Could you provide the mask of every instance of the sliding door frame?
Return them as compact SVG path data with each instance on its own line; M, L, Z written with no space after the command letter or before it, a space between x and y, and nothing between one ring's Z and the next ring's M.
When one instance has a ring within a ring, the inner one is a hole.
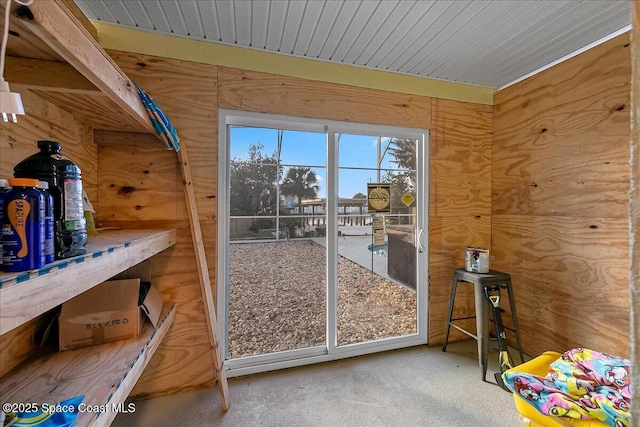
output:
M428 130L277 115L221 109L219 113L218 146L217 278L217 334L227 376L231 377L321 362L428 343L428 239L429 139ZM228 360L229 237L230 141L229 126L244 126L327 133L327 247L326 344L324 345ZM417 219L415 240L420 250L416 250L418 279L416 288L417 334L337 346L337 320L338 198L338 134L355 134L414 139L418 140L416 169L417 173Z

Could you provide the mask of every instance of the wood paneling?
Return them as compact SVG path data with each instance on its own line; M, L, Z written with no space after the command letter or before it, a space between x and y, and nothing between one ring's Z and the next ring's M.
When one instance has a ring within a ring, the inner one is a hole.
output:
M491 106L437 99L432 102L432 129L430 137L429 282L429 344L438 345L444 341L453 272L464 265L464 250L466 246L490 247L492 112ZM466 317L474 314L475 309L472 285L461 284L458 288L455 304L454 317ZM470 331L475 330L475 323L471 320L456 323ZM450 341L468 337L452 328Z
M431 216L429 222L429 345L439 345L443 343L445 335L453 274L454 270L464 266L464 251L466 246L477 246L490 247L490 217L459 216L435 217ZM460 283L457 288L453 317L465 317L474 315L475 311L473 285ZM470 331L475 331L475 320L457 322L456 324ZM449 341L469 338L451 327Z
M175 125L183 142L188 144L197 199L211 277L215 278L217 167L217 91L232 93L237 90L243 90L244 100L258 106L260 112L276 102L267 94L253 90L255 81L217 79L217 68L143 56L111 52L121 67L157 101ZM186 211L175 153L121 135L100 145L100 196L102 211L99 215L100 224L112 224L115 219L129 227L139 227L166 221L176 221L186 224ZM173 390L188 389L211 384L213 377L201 298L193 268L193 251L179 243L175 250L181 254L179 259L175 252L164 264L166 269L155 279L167 299L177 304L177 317L169 337L162 345L134 391L135 395L143 396L163 394ZM369 101L364 105L354 107L355 99L368 98L369 91L358 89L360 93L356 95L353 88L342 88L336 85L328 85L327 91L343 106L351 104L351 116L362 122L381 122L390 107L388 102L374 108ZM391 108L393 117L403 117L400 122L385 122L404 126L417 123L424 128L430 121L429 99L423 105L406 98L399 102L397 94L385 94L387 100L393 99L403 105ZM289 95L302 97L319 91L315 83L286 78ZM270 111L281 114L307 112L314 117L345 118L339 113L314 110L312 105L292 111ZM252 78L267 79L285 78L250 73ZM226 104L226 108L246 108L246 105ZM225 70L229 73L236 74L236 70ZM186 360L190 363L176 363Z
M211 277L215 279L214 269L216 260L217 130L218 107L318 118L421 128L433 127L431 135L431 165L430 310L432 343L442 343L453 270L462 265L465 245L489 245L492 108L482 105L469 104L310 81L288 77L212 67L139 55L111 52L121 68L156 99L175 125L189 149L199 211ZM106 225L117 219L128 226L137 226L173 219L182 223L187 219L175 154L125 134L113 134L111 140L103 140L107 135L100 133L100 198L104 212L98 216ZM169 285L162 288L166 298L177 304L177 317L168 342L162 345L133 393L142 396L164 394L173 390L193 388L211 383L212 378L201 305L187 305L194 298L201 299L196 287L197 281L193 268L192 251L179 245L182 260L172 256L166 263L166 269L156 280ZM456 306L458 313L473 313L473 295L462 286ZM177 278L188 290L185 297L177 294L171 278ZM201 358L200 366L174 362L184 358ZM125 194L121 191L128 186L136 189ZM461 338L460 334L452 333L452 340ZM158 170L150 170L150 162L157 166Z
M62 142L62 153L68 157L82 169L83 187L87 192L92 202L97 201L97 148L93 142L93 130L70 113L46 101L18 85L12 90L21 92L26 115L18 117L18 124L0 122L0 176L5 177L13 177L13 167L23 159L39 151L37 147L37 140L52 140Z
M189 149L194 188L198 204L198 209L201 220L216 218L217 170L217 131L218 127L217 96L217 68L213 66L193 64L187 65L182 61L161 60L142 55L123 55L116 57L125 72L156 100L164 111L168 114L182 141L188 145ZM211 230L208 224L202 224L203 230L206 234L205 238L215 238L215 230ZM209 262L215 264L215 258Z
M546 349L564 350L580 346L612 352L623 357L629 357L629 312L630 308L628 282L628 223L626 218L608 219L569 217L498 215L493 217L493 266L502 271L508 271L512 277L523 344L527 350L537 354Z
M118 107L114 101L104 94L74 68L69 64L61 62L8 57L6 67L6 78L14 91L18 87L30 90L42 98L56 105L64 110L72 110L75 117L82 120L86 125L99 129L138 132L146 132L147 129Z
M623 356L629 356L628 200L629 182L629 111L630 87L629 35L625 34L497 93L495 99L492 181L492 268L512 274L524 350L533 356L547 350L564 351L572 347L583 346Z
M176 319L166 338L162 342L133 391L132 396L151 396L209 385L213 383L214 373L209 341L205 320L202 297L194 267L195 263L188 220L184 219L167 219L160 221L100 221L103 226L118 226L135 229L173 227L177 229L177 242L175 246L157 255L152 258L152 282L162 294L165 301L176 305Z
M215 67L129 54L114 53L114 57L127 74L156 99L175 125L184 144L188 145L192 162L192 171L211 278L215 278L217 182L217 91L224 95L224 107L321 118L422 128L431 128L430 273L431 286L430 307L432 344L442 342L453 269L462 265L464 247L468 245L488 245L490 216L491 107L439 100L433 102L428 98L313 82L293 78L225 69L220 78ZM167 300L177 304L176 320L168 338L163 342L134 391L134 395L147 396L210 385L214 380L201 296L195 271L181 180L175 153L165 149L159 140L157 144L126 134L111 134L111 140L99 142L99 207L97 217L99 225L119 225L131 228L179 227L179 242L175 247L154 258L154 281ZM472 313L473 307L471 293L461 287L457 307L457 313ZM74 119L69 114L30 94L58 114L50 120L53 129ZM25 116L27 132L37 133L42 126L30 116ZM84 140L77 139L71 151L84 144ZM461 338L453 332L452 339Z
M177 129L182 143L189 148L194 188L199 212L210 277L215 279L216 251L218 108L224 108L343 121L431 129L430 271L432 286L431 302L432 334L441 341L453 269L461 265L464 246L489 244L492 107L431 99L425 97L212 66L119 52L109 53L127 75L155 99ZM180 173L175 152L167 151L161 142L150 144L148 140L130 135L100 133L100 149L96 148L92 126L104 130L141 130L119 114L111 101L97 102L90 86L60 83L65 89L56 91L24 81L11 87L23 90L27 112L18 126L0 125L2 154L0 173L7 174L15 163L35 151L13 142L20 140L55 139L63 142L64 152L82 167L87 189L97 211L96 218L99 225L129 228L178 228L178 244L153 258L153 280L167 302L176 304L176 321L132 393L136 396L151 396L212 385L214 378L211 349L207 333L202 296L199 286ZM14 38L9 46L26 57L57 61L62 59L36 40L33 45ZM36 328L29 326L2 340L27 343ZM473 309L473 303L462 295L456 310L465 313ZM27 344L9 357L18 361L33 345ZM75 65L81 70L98 72L92 61ZM75 116L67 112L66 108L73 109Z
M146 110L138 95L135 85L115 64L112 60L76 18L73 13L61 1L49 1L45 2L33 2L29 7L30 14L29 19L24 19L23 23L28 30L34 33L97 87L119 107L117 109L125 111L140 127L150 133L155 132Z
M53 310L42 315L24 324L1 336L0 341L0 376L3 376L31 355L34 350L40 347L43 332L55 314Z
M68 63L25 58L11 57L7 57L5 65L5 78L11 85L15 84L22 84L32 88L53 89L59 90L63 88L73 92L87 92L100 95L100 91L80 73Z
M214 382L214 366L208 335L201 291L197 274L180 169L176 153L166 149L160 140L154 145L148 141L131 135L111 133L112 139L104 142L105 134L100 132L100 197L103 202L103 209L98 221L103 224L119 224L129 228L146 228L165 223L176 224L179 228L179 240L175 250L154 263L154 280L167 300L176 304L176 319L168 337L161 345L133 392L134 396L152 396L210 385ZM157 102L170 119L177 130L182 143L189 148L194 188L199 211L210 276L215 284L216 253L217 171L217 71L215 67L154 58L141 55L112 53L121 68Z
M210 79L215 73L217 68L215 66L175 59L170 59L121 51L107 50L107 52L121 68L134 69L141 73L151 76L159 72L164 72L185 74L193 78L199 78Z
M186 208L181 198L181 185L179 167L175 152L164 149L161 142L157 140L156 146L99 145L100 170L99 196L101 207L97 217L102 220L116 219L121 220L161 220L171 218L186 218Z
M75 116L81 119L87 124L93 128L118 131L145 132L146 129L117 107L119 106L109 98L101 94L74 93L66 91L33 90L36 94L61 108L69 108L73 110Z
M495 97L495 114L493 200L493 214L583 216L586 212L597 217L619 217L627 215L629 175L628 160L630 79L629 36L625 34L553 68L497 93Z
M430 138L430 216L449 216L472 215L489 216L491 212L491 158L492 136L492 107L490 106L438 99L433 101L433 126Z
M315 81L270 74L219 67L219 107L223 108L344 121L429 129L431 116L431 98Z
M280 76L117 52L110 53L127 74L156 100L172 121L190 152L193 178L211 279L215 279L217 184L217 108L224 108L337 120L431 129L430 155L429 306L430 344L439 344L443 341L453 270L463 264L465 245L491 246L492 268L512 273L525 352L534 353L583 345L625 356L629 353L628 327L629 319L627 229L629 82L630 76L628 38L626 34L496 94L494 113L490 107ZM20 117L18 125L0 123L0 175L9 176L14 164L36 151L35 140L52 139L63 142L63 152L82 167L85 186L98 211L98 223L133 228L177 227L179 244L153 258L153 280L167 300L176 304L176 321L132 393L139 396L151 396L212 385L214 377L212 360L178 164L175 153L166 150L160 141L156 145L116 136L99 147L99 161L91 127L73 115L22 87L27 115ZM16 351L1 353L16 362L31 350L35 323L0 338L0 348L11 343ZM474 311L471 287L459 286L456 315L469 315ZM48 55L42 46L14 39L9 48L32 49L33 57L60 61L58 55ZM73 97L61 103L78 103ZM454 331L451 339L462 337Z
M98 209L97 186L97 147L93 142L93 133L91 128L70 113L46 101L18 85L11 85L12 90L21 93L26 112L25 116L19 116L17 124L0 122L0 177L8 178L13 176L13 167L25 158L39 151L37 147L37 140L54 140L62 143L62 152L81 168L84 187L94 207ZM9 333L0 336L0 374L3 374L25 359L39 344L39 340L34 336L42 334L42 329L50 319L50 315L43 315Z

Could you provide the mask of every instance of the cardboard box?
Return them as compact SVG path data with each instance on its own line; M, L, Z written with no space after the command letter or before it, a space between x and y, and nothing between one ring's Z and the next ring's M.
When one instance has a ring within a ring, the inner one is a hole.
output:
M143 277L106 281L101 284L64 303L59 318L59 347L62 351L114 341L139 337L146 316L156 328L162 310L163 300L159 291L150 285L140 305L139 298L141 286L141 278L144 284L150 277L150 262L148 267L139 265L120 275L115 278L127 277L138 274Z

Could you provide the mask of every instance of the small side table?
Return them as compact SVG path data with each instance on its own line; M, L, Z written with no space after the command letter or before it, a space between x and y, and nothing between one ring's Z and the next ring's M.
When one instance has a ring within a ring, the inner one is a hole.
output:
M514 327L512 331L515 335L520 358L524 362L518 327L515 303L510 275L499 271L491 270L487 273L477 273L469 272L462 268L457 268L454 273L451 292L445 341L442 351L446 351L451 327L454 327L477 341L479 364L482 370L482 380L486 381L487 361L489 338L489 316L491 312L490 302L485 295L485 287L498 285L502 288L506 289L509 297L512 319ZM474 284L475 316L459 318L452 318L456 292L458 282L465 282ZM454 321L476 318L476 335L452 323Z

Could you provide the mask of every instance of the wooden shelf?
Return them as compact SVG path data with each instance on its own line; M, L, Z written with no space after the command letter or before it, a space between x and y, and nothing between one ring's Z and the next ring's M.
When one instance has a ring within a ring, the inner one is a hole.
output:
M92 407L103 405L108 408L114 408L118 403L123 403L173 322L175 317L175 307L165 305L158 328L154 329L150 322L146 321L141 334L138 338L114 342L68 351L48 354L31 359L0 379L0 394L3 402L24 402L53 404L80 395L84 395L83 403ZM87 412L79 413L75 426L109 426L117 414L116 410L108 412Z
M8 41L7 52L6 80L11 84L25 85L16 89L30 89L40 96L81 118L94 128L98 129L157 134L138 95L134 84L108 55L95 39L96 30L73 1L67 0L34 1L29 7L13 3L10 21L11 34ZM4 2L1 3L0 10L4 15Z
M135 230L101 231L98 236L91 236L86 246L87 255L56 261L38 270L18 273L0 273L0 335L5 333L72 298L123 271L168 248L176 243L176 229L170 230Z

